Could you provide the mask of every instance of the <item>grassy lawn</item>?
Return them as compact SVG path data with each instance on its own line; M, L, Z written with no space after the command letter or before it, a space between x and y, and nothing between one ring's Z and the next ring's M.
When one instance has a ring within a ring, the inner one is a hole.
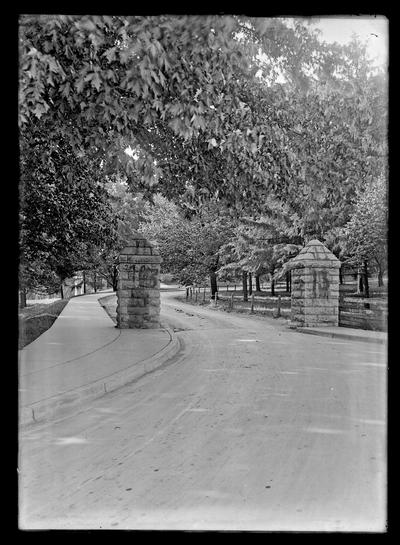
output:
M19 336L18 345L20 350L32 342L48 329L49 329L69 301L66 299L45 304L37 304L31 305L19 310L18 316L19 318Z
M104 309L113 321L116 323L116 317L117 297L116 293L111 294L113 295L109 295L98 299L98 300L100 304Z

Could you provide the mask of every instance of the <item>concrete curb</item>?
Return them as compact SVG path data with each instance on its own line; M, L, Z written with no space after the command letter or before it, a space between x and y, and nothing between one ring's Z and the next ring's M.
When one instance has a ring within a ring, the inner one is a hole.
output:
M328 337L333 338L337 338L345 340L349 340L366 342L371 343L386 344L388 339L381 337L370 337L361 335L353 334L347 334L344 332L334 332L328 331L314 330L310 328L296 327L295 331L307 334Z
M46 421L67 416L72 408L76 408L79 404L99 397L107 393L115 390L153 371L164 364L179 352L180 346L179 340L172 329L167 326L161 327L169 334L170 340L165 347L151 357L136 363L127 369L119 371L87 385L72 390L46 400L37 402L19 409L19 427L31 425L35 423L42 423Z

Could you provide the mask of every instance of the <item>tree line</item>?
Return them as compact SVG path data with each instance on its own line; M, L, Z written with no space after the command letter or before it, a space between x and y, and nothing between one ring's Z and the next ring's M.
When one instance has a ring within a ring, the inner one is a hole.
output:
M311 238L318 238L344 261L377 271L381 282L386 265L387 194L387 73L371 64L365 45L356 38L346 46L322 42L310 22L299 18L257 18L237 16L78 16L28 15L20 18L19 33L20 76L19 95L20 165L20 286L29 289L42 286L52 289L78 270L97 270L115 282L117 253L138 228L159 243L166 271L176 272L183 283L208 276L214 293L217 274L273 274Z

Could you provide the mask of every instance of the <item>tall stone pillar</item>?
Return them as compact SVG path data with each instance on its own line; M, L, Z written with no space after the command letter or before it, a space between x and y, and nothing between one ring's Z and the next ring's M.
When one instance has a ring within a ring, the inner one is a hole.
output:
M162 261L157 248L143 237L139 235L126 247L119 254L119 274L117 290L117 327L121 329L126 328L160 328L159 316L160 312L160 265Z
M320 241L315 239L308 242L298 255L289 262L285 270L292 270L291 315L291 324L304 327L338 326L339 304L339 271L341 263Z

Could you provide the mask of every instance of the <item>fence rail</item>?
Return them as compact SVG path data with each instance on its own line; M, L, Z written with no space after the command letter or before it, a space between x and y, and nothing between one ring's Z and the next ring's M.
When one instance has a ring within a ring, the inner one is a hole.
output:
M227 310L233 310L241 312L249 312L260 313L275 316L280 316L289 317L291 305L290 295L282 295L278 292L274 297L266 294L261 295L260 292L254 292L249 296L245 302L242 291L228 290L221 289L220 285L216 296L212 301L211 296L211 292L208 288L190 287L186 287L186 300L200 304L209 304L211 300L215 306L219 306Z
M362 298L349 297L342 295L339 302L339 326L360 329L380 331L384 331L387 329L388 309L387 300L384 299Z
M233 310L241 312L252 312L275 316L290 317L291 309L291 295L281 289L276 289L276 295L272 296L266 293L254 292L248 296L248 300L244 302L243 291L233 288L234 285L220 286L217 296L212 303L216 306L220 306L226 310ZM385 297L368 298L347 295L341 292L339 303L339 326L370 330L383 331L387 330L388 303ZM191 286L186 288L186 299L199 304L209 304L211 299L211 292L209 288Z

